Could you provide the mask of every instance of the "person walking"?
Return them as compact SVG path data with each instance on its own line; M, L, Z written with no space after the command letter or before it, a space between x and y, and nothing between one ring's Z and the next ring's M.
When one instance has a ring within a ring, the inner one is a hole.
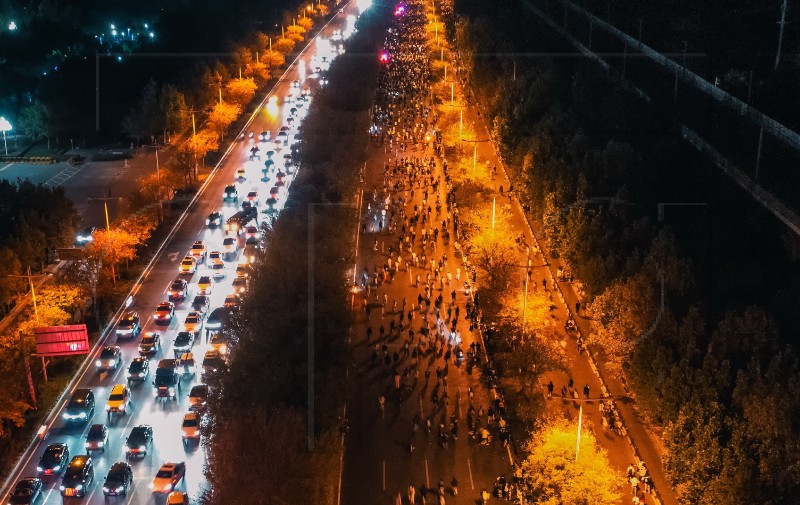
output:
M489 492L485 489L484 488L481 492L481 501L482 505L484 505L488 504L488 503L490 496Z
M453 496L457 496L458 494L458 482L454 475L451 481L452 492Z
M408 492L408 497L409 503L410 505L414 505L415 503L415 495L416 491L414 486L413 485L409 485Z

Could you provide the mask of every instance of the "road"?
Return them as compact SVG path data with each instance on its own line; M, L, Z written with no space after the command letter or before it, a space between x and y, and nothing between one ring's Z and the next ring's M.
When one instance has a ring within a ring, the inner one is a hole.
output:
M396 496L401 495L403 504L426 503L421 497L427 492L427 503L437 503L442 480L444 504L475 504L484 489L491 491L496 478L508 474L512 459L509 447L501 444L497 422L483 415L474 424L490 431L495 440L482 445L469 424L471 406L477 414L495 405L496 392L489 388L482 370L483 360L466 359L471 344L484 344L466 319L468 296L464 287L468 272L454 248L454 240L444 238L452 223L451 208L445 204L448 189L440 160L429 166L434 151L421 143L398 149L404 125L424 123L426 133L433 128L433 122L414 111L415 101L424 102L427 91L415 96L406 87L390 85L384 90L389 97L399 88L397 101L390 106L398 125L394 144L374 145L365 169L356 268L361 289L355 296L353 338L357 392L346 408L351 429L346 438L341 495L343 504L380 503L399 503ZM366 269L372 279L382 267L393 274L368 289L360 282ZM460 340L466 358L461 362L451 357L450 343ZM439 437L440 429L452 434L452 424L457 424L457 440L451 437L444 444ZM403 81L407 67L387 78L386 82ZM424 284L430 274L429 306L418 301L426 297ZM417 208L436 208L425 222ZM405 230L412 240L399 247ZM433 300L441 295L444 301L438 311ZM427 227L432 233L429 241L421 236ZM409 486L415 486L415 499L408 495ZM394 35L407 28L392 25ZM392 54L397 61L413 57ZM433 260L444 261L436 268L430 267ZM421 422L416 431L413 424L418 415ZM432 429L427 433L426 420L431 419ZM431 332L429 337L420 336L424 328ZM440 368L444 376L440 381L436 373ZM458 330L459 338L451 333L451 328ZM457 480L457 493L450 483ZM439 315L443 326L436 328ZM393 331L396 322L402 328ZM415 266L413 258L422 259ZM382 128L390 129L391 121ZM419 345L420 355L413 349Z
M176 402L157 403L150 380L158 359L173 356L172 342L189 310L204 263L189 281L189 295L184 302L176 303L176 315L168 326L155 326L151 314L157 304L166 300L167 287L178 275L178 265L195 240L203 240L209 251L220 250L224 231L205 227L205 220L210 213L223 208L227 217L236 211L234 203L222 204L223 187L233 183L238 169L245 168L245 178L236 181L240 199L255 188L261 200L259 220L264 218L265 201L276 180L277 169L283 168L283 154L289 147L275 154L276 167L262 180L264 161L250 159L250 151L261 131L269 131L273 139L290 113L286 98L289 93L297 94L307 88L311 91L318 85L318 76L311 72L312 58L331 44L325 43L338 28L345 37L352 31L358 8L351 2L322 29L315 41L308 45L271 91L269 98L257 111L246 130L256 132L255 139L235 142L215 173L207 181L196 203L170 238L139 286L131 308L139 312L143 325L143 332L160 331L163 343L161 351L151 360L151 377L144 383L131 387L132 413L108 420L104 409L111 388L116 384L125 382L127 366L138 353L138 337L132 341L117 341L111 333L106 344L121 346L124 364L114 372L97 373L92 365L80 377L77 387L93 389L97 404L95 417L85 425L73 428L65 426L61 420L61 406L45 440L39 443L13 479L37 475L36 466L47 444L59 442L68 443L72 455L85 453L84 442L88 426L93 423L108 423L109 442L104 452L91 454L95 470L95 478L83 503L95 504L104 503L102 484L109 467L115 462L125 460L124 443L133 426L149 423L154 429L154 444L148 455L140 461L131 461L134 475L134 486L129 496L110 500L126 504L151 502L151 492L148 486L160 465L166 461L185 461L187 465L186 480L178 488L195 497L206 486L203 474L205 457L202 446L185 449L181 439L181 421L188 408L188 393L192 385L199 382L199 376L184 379ZM226 295L231 293L237 258L226 261L226 278L213 285L211 308L221 306ZM44 497L38 504L62 503L59 490L60 478L45 477ZM97 177L95 170L100 164L88 163L72 174L72 186ZM202 340L194 348L195 359L201 361L208 345ZM268 149L274 149L273 142L260 144L262 160ZM278 210L287 196L284 187L278 197ZM165 497L156 495L154 503L164 503ZM79 499L67 498L65 502L79 503ZM292 175L286 175L287 188L292 179ZM300 81L299 88L292 88L296 80ZM296 132L297 121L290 132ZM239 236L240 247L245 240ZM239 247L236 258L242 253Z

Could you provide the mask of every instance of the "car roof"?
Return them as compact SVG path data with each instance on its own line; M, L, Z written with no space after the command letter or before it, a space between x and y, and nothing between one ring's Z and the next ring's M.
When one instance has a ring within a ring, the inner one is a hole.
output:
M119 461L121 462L115 462L110 468L109 472L117 472L122 471L126 469L129 469L130 467L131 466L124 462Z
M74 456L69 464L69 466L73 467L80 466L84 466L89 459L90 461L90 457L88 455L80 454Z
M121 384L117 384L113 386L113 387L110 394L118 394L123 392L127 389L125 385Z

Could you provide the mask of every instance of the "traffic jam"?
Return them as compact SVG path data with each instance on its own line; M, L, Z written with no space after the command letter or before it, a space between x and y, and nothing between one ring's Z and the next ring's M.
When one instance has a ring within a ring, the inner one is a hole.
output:
M104 503L119 498L121 503L145 503L155 493L157 502L172 505L193 503L206 486L203 471L205 457L201 434L207 398L215 392L206 384L212 375L226 372L230 347L222 329L248 289L249 274L263 245L261 225L277 217L284 205L298 167L292 150L298 141L299 127L307 113L315 90L325 85L327 68L336 56L344 52L343 41L352 33L355 15L340 15L331 25L345 28L328 30L329 38L317 37L286 74L295 77L268 98L236 140L228 159L213 176L226 180L222 192L205 191L199 199L218 202L189 249L177 257L171 272L156 268L149 274L148 283L164 283L163 299L153 306L140 306L134 299L118 320L90 369L78 381L36 452L29 459L8 499L8 504L51 503L83 498L85 502Z

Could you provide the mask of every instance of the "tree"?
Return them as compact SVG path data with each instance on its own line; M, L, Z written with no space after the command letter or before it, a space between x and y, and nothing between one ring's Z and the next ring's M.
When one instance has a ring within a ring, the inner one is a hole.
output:
M513 245L514 238L511 233L511 212L502 204L493 206L491 203L477 202L471 209L463 214L462 227L466 236L465 247L467 253L473 260L476 266L482 271L487 289L496 293L500 293L505 291L516 268L517 257L516 250Z
M52 134L52 120L50 112L47 106L39 100L35 100L32 104L25 107L21 110L19 121L19 126L22 132L36 140L43 136L47 137L48 149L50 148L50 138Z
M208 120L210 128L215 131L221 136L225 131L236 119L241 111L241 107L238 105L224 102L220 102L213 105L208 116Z
M111 281L115 286L116 280L116 266L123 262L127 262L136 258L136 251L135 246L139 244L138 236L120 228L113 228L108 231L104 230L96 230L93 241L85 247L85 255L98 265L109 267Z
M236 104L240 105L244 105L250 102L257 90L257 86L253 78L244 78L240 79L236 78L229 81L226 85L227 96Z
M14 251L9 248L4 246L0 246L0 303L4 308L4 312L7 311L13 298L22 288L24 284L24 280L13 276L20 275L21 269L21 264Z
M168 133L174 133L185 130L190 124L189 108L187 104L185 95L172 85L164 85L159 96L159 106L163 120L163 126L165 141Z
M294 41L298 43L304 41L304 34L306 30L302 26L294 25L287 27L286 32L286 36Z
M148 137L154 132L160 129L161 120L159 120L160 112L157 82L151 79L143 89L140 99L134 104L129 112L124 117L121 125L123 132L138 143L144 138Z
M576 461L575 454L577 432L575 423L562 419L549 422L535 434L527 444L526 449L528 455L521 465L522 472L521 493L528 503L539 505L574 504L597 505L615 505L621 503L621 496L619 490L619 477L612 467L604 450L598 446L593 432L584 428L581 433L580 444L580 455Z
M26 319L17 326L18 330L22 331L24 335L31 336L35 327L55 326L69 324L73 319L73 315L78 309L82 308L85 295L80 286L61 283L43 287L36 295L36 309L35 313L31 304L29 308Z
M589 309L592 316L592 325L588 343L599 345L612 357L621 358L628 354L639 339L643 338L657 320L658 308L652 283L643 274L615 282L593 301Z
M307 17L302 17L297 20L297 25L303 28L306 32L312 29L313 25L314 24L312 19Z
M290 38L282 37L277 40L273 45L273 50L277 51L284 54L290 53L294 49L296 42Z
M22 399L21 391L27 391L27 386L24 381L20 364L22 360L20 354L20 348L18 338L3 336L0 339L0 437L5 438L9 437L11 426L22 427L26 422L25 414L33 407Z

